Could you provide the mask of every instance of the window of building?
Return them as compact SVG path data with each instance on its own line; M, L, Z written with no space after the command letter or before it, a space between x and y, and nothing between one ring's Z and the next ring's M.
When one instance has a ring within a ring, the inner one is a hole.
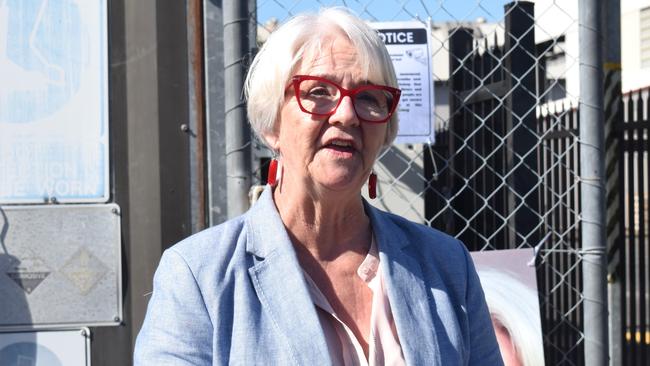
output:
M650 6L640 10L640 46L641 68L650 68Z

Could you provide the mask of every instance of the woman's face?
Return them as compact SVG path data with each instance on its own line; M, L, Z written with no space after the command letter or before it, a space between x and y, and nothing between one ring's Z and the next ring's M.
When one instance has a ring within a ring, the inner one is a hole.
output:
M293 88L288 88L274 132L265 136L270 145L280 153L283 166L283 181L290 180L294 183L304 185L319 192L359 192L369 174L386 137L388 123L360 123L349 97L343 99L334 114L324 117L306 113L301 110L295 97ZM294 74L324 77L347 89L351 89L368 83L357 61L357 52L345 35L332 35L321 42L322 48L306 52L300 64Z

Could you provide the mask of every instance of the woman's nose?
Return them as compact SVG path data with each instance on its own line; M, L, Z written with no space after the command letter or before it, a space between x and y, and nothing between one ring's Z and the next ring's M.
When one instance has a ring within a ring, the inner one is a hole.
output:
M329 122L334 124L339 123L345 125L358 125L359 121L356 113L352 99L350 96L343 97L334 113L329 117Z

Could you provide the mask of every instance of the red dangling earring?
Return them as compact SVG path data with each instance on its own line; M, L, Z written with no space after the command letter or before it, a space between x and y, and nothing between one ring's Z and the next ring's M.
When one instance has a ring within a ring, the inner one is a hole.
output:
M273 187L275 187L277 183L277 174L278 162L275 158L270 161L268 172L267 180L267 184Z
M377 195L376 189L377 185L377 175L373 172L372 172L369 177L368 182L368 194L370 199L375 199Z

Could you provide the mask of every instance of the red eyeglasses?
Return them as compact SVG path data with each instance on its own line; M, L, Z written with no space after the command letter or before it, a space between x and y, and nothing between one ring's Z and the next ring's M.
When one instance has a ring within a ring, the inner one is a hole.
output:
M319 116L328 116L334 114L343 98L348 95L351 99L357 116L360 121L372 123L385 123L390 119L396 108L401 94L401 90L387 86L379 85L365 85L349 90L325 78L305 75L294 75L292 79L292 83L298 104L303 112Z

